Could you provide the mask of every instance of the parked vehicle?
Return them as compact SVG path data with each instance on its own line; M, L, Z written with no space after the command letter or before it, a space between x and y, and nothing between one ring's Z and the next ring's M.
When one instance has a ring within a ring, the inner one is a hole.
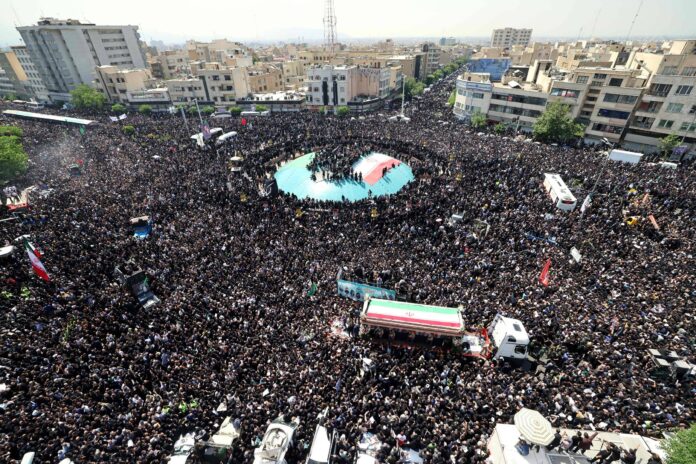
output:
M294 418L288 422L283 416L280 416L269 425L260 445L254 452L254 459L253 464L288 464L285 460L285 455L293 443L293 436L299 424L299 418Z
M195 436L193 432L181 436L175 443L173 453L168 460L168 464L187 464L187 460L193 453L195 446Z
M304 464L329 464L334 451L335 435L336 434L335 430L329 433L326 427L321 424L328 412L328 407L319 417L320 422L316 427L308 456Z
M212 436L204 445L202 452L201 460L205 463L216 464L232 464L232 455L235 443L239 438L241 431L241 427L238 420L232 421L231 417L227 417L223 422L217 433Z

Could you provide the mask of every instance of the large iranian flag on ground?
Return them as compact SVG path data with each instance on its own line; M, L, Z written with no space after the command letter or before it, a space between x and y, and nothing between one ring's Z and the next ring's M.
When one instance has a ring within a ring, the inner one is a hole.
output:
M429 327L446 331L459 331L463 329L463 324L461 316L458 309L435 306L422 305L389 300L371 299L367 308L365 315L366 319L378 320L403 325L409 325L425 327Z
M24 246L35 273L41 278L46 281L51 280L45 268L38 257L35 254L32 248L27 240L25 238L24 242Z

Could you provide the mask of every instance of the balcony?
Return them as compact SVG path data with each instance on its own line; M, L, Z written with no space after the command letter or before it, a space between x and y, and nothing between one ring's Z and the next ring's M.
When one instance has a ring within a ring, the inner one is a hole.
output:
M631 123L631 127L636 128L645 129L649 129L651 128L654 121L634 121Z
M647 94L647 95L657 97L664 98L665 96L666 98L669 93L669 91L649 91Z

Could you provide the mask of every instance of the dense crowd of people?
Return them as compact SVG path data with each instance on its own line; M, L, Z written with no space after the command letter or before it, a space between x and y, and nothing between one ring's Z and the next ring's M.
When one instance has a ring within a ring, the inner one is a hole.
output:
M337 430L337 462L351 462L361 433L372 432L384 443L379 462L398 462L398 443L417 449L428 464L485 462L487 439L497 423L509 423L522 406L540 411L556 427L605 430L651 435L695 421L693 384L651 378L647 348L672 350L694 363L696 185L691 164L672 170L649 164L606 163L599 149L531 144L519 137L480 134L455 120L446 104L454 79L449 76L409 106L410 123L390 122L375 114L353 119L312 113L272 114L243 127L237 117L214 123L239 134L222 149L197 149L179 116L127 116L137 133L128 136L104 115L82 135L77 128L2 117L0 123L20 126L31 166L16 186L44 185L51 189L43 198L31 196L31 209L0 225L4 241L28 234L39 249L51 281L38 280L22 252L1 261L0 369L0 462L17 462L25 452L35 451L41 463L68 457L77 462L165 462L180 434L194 431L204 438L215 432L226 415L239 420L242 430L234 462L248 463L269 422L282 414L302 420L287 462L304 462L319 413L328 408L327 427ZM335 322L347 324L362 304L337 296L335 278L342 266L373 281L381 275L396 275L413 302L463 308L467 326L485 325L499 312L522 320L534 344L546 352L544 373L460 358L423 347L386 347L366 338L344 337L330 329ZM322 204L285 195L269 196L259 186L283 160L324 147L342 147L315 167L342 174L360 152L392 153L411 166L417 178L396 195L351 203ZM161 304L144 310L114 277L114 268L129 261L144 269ZM544 172L558 172L581 203L598 179L592 203L585 213L556 210L541 185ZM154 229L144 240L133 239L129 218L150 215ZM551 262L549 287L538 284L539 271L548 258ZM241 172L229 172L227 160L234 153L244 158ZM374 375L360 376L363 357L374 361ZM81 160L82 176L71 175L67 167ZM583 255L579 264L568 253L573 246ZM461 222L447 222L453 213L463 216ZM647 217L651 214L660 226L657 232ZM643 219L628 226L627 216Z

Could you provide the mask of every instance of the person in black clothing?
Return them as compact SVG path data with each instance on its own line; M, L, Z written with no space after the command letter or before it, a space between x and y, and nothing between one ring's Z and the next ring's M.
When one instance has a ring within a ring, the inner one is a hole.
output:
M547 446L547 450L550 451L556 448L560 445L562 438L562 436L560 430L561 429L557 429L553 439L551 443Z

